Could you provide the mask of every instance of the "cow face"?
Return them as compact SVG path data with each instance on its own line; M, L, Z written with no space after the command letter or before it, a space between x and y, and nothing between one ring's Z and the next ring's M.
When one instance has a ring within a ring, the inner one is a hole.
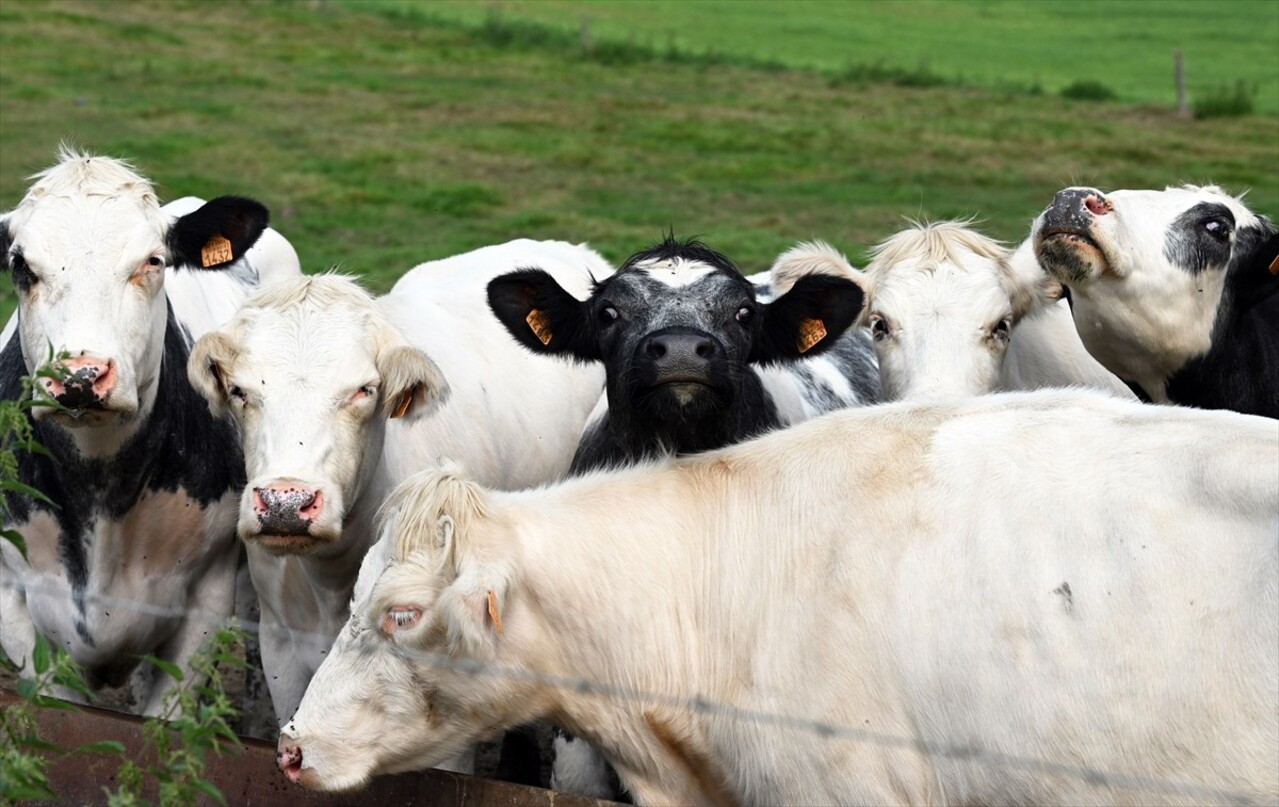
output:
M228 410L239 425L248 481L242 497L238 530L241 538L274 554L301 554L341 549L342 523L371 477L380 458L387 418L424 416L441 399L447 388L435 364L405 340L377 311L370 296L350 279L334 276L289 279L266 287L249 300L222 330L205 335L195 344L187 370L193 387L205 397L216 415Z
M350 619L312 679L295 715L281 730L277 763L289 779L317 790L344 790L361 787L371 776L441 766L500 729L545 714L547 697L529 676L476 675L481 662L502 666L498 648L508 645L527 648L546 645L538 636L519 637L526 623L509 603L513 575L503 560L481 560L481 531L492 536L507 536L510 530L483 518L483 491L445 469L422 472L399 486L386 503L387 516L378 541L364 557L354 589Z
M1187 187L1162 190L1123 190L1106 193L1086 186L1063 189L1034 223L1032 236L1036 254L1042 266L1070 289L1075 321L1086 348L1111 372L1141 385L1155 400L1163 400L1164 379L1190 359L1208 350L1230 268L1274 228L1217 187Z
M536 352L559 354L604 364L610 417L644 424L699 423L724 417L740 403L749 364L788 361L819 353L831 345L854 320L861 308L861 290L849 279L822 274L797 279L789 291L770 304L757 300L755 289L726 257L696 241L680 242L669 239L628 259L616 274L597 284L589 300L579 301L567 293L545 272L529 268L492 280L488 290L490 307L516 339Z
M267 209L252 200L230 197L215 199L189 215L170 221L161 211L151 185L122 161L64 151L58 164L40 174L20 204L3 219L0 258L11 275L18 298L19 336L28 374L47 369L52 377L40 378L42 391L62 405L36 407L34 415L76 428L133 419L149 410L158 381L167 315L164 268L221 269L238 259L256 240L267 224Z
M1032 307L1057 299L1061 287L1035 267L1035 276L1020 279L1010 266L1010 254L1002 246L957 222L943 222L906 229L879 245L867 270L872 285L867 317L879 362L881 380L887 400L916 400L986 394L996 388L1015 325Z

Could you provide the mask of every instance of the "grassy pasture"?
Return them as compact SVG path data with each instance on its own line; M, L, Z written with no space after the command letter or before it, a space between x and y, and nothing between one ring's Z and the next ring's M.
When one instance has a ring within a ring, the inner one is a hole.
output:
M1239 80L1255 86L1257 111L1279 114L1279 5L1270 0L1039 0L1030 3L1004 0L754 0L750 2L684 2L677 0L495 0L482 3L471 0L343 0L352 4L408 18L452 21L475 29L493 17L536 24L579 38L585 18L592 43L620 43L760 64L842 73L851 69L874 70L915 83L944 82L998 89L1056 93L1076 81L1098 81L1113 90L1121 102L1175 105L1171 53L1179 47L1185 57L1188 92L1192 100Z
M1074 101L981 88L913 88L873 82L840 82L810 70L656 61L615 65L564 48L501 44L466 26L389 15L375 5L331 2L0 2L0 211L20 200L29 174L48 165L61 139L91 150L129 157L158 184L163 198L241 192L264 200L311 272L336 264L382 289L415 263L519 236L589 241L615 260L652 241L669 225L680 235L696 234L756 270L799 239L825 238L859 260L867 247L896 230L904 217L978 216L986 232L1009 241L1023 238L1031 217L1064 185L1083 182L1110 188L1215 181L1235 191L1251 188L1250 204L1273 217L1279 210L1279 119L1272 115L1202 121L1179 121L1164 107ZM5 278L0 313L7 315L14 303ZM715 29L716 47L732 40L732 29Z

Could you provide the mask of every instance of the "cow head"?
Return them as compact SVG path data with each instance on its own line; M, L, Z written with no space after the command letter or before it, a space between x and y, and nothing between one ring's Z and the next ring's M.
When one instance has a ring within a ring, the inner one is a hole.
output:
M1013 270L1007 249L958 222L940 222L915 226L894 235L876 247L867 270L871 289L866 314L879 362L881 380L887 400L979 395L995 390L1006 352L1018 321L1033 308L1059 298L1060 286L1030 261L1033 272L1023 277Z
M1032 235L1035 251L1042 267L1070 289L1075 321L1086 348L1111 372L1141 385L1154 399L1162 400L1164 380L1186 362L1208 350L1225 288L1236 283L1247 288L1238 301L1254 296L1255 287L1279 283L1272 274L1256 272L1257 277L1239 277L1235 267L1243 265L1257 244L1274 233L1273 225L1218 188L1189 186L1162 190L1121 190L1108 193L1085 187L1064 188L1034 222Z
M0 228L0 259L11 274L18 299L19 337L28 373L43 371L39 390L61 405L36 407L34 414L72 428L136 420L145 415L154 399L168 314L164 284L166 267L197 271L225 269L249 250L267 225L268 212L259 202L236 197L221 197L186 215L171 221L161 210L151 184L122 161L63 150L56 165L33 177L34 183Z
M242 499L238 530L241 538L279 555L341 550L343 523L371 477L380 458L387 419L421 417L440 401L448 389L435 364L406 340L379 312L371 296L349 278L330 275L283 280L263 288L221 330L204 335L194 346L187 369L192 386L207 399L214 414L229 411L239 426L248 480Z
M640 424L642 428L677 428L690 434L706 433L710 423L736 421L747 384L759 382L747 369L750 363L784 362L818 354L831 345L856 318L861 308L861 290L851 279L823 274L798 277L788 291L769 304L757 300L756 291L727 257L696 241L667 240L630 257L615 274L596 285L589 299L581 302L562 289L546 272L529 268L496 278L488 286L489 305L511 334L530 350L604 363L610 421Z
M500 662L502 652L522 653L548 644L533 629L522 603L513 602L517 577L502 543L509 542L510 529L486 512L486 493L448 468L421 472L402 483L387 500L377 543L366 553L355 585L350 619L311 681L295 715L280 731L278 764L288 778L316 790L345 790L362 787L372 776L442 765L498 730L545 714L549 707L547 691L528 677L474 674L480 663ZM539 665L521 654L523 664Z

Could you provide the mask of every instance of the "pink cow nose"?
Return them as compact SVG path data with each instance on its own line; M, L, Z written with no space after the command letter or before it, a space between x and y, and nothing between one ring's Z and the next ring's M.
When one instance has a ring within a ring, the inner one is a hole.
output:
M1108 200L1103 197L1089 194L1084 198L1083 203L1087 210L1095 216L1102 216L1113 210L1113 204Z
M301 747L288 742L282 737L279 743L276 758L277 766L291 782L297 782L301 774L303 756Z
M322 491L295 480L281 479L262 487L253 487L253 508L264 532L276 535L307 535L311 523L321 515L325 503Z
M60 404L70 409L85 409L103 404L116 385L117 375L113 360L90 356L78 356L56 364L53 369L61 376L57 378L42 378L41 383L45 391Z

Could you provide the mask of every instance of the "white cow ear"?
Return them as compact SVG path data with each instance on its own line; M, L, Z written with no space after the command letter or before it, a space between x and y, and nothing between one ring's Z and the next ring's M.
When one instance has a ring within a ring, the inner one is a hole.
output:
M230 401L226 381L227 375L239 353L239 348L231 337L222 332L214 331L204 335L194 345L188 361L188 379L193 388L208 401L210 412L216 417L220 417L226 413Z
M449 652L456 655L462 654L484 660L492 659L504 632L502 618L507 601L508 577L496 568L481 566L463 572L456 581L442 592L439 599L439 609L446 625Z
M428 414L447 399L449 391L448 385L437 365L421 351L411 346L402 343L385 347L379 351L376 362L382 381L382 408L385 416L392 419L403 417L417 418Z
M864 295L869 296L869 281L864 273L853 266L844 255L825 242L800 242L779 256L770 269L770 282L774 298L780 297L792 288L800 278L815 274L845 277L861 287Z

